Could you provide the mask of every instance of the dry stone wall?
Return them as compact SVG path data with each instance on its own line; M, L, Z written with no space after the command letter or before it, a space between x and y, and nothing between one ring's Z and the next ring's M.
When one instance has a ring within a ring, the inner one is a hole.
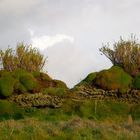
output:
M82 86L78 86L75 91L71 93L69 93L67 97L63 98L62 97L54 96L49 95L40 93L32 94L28 94L14 95L8 98L8 100L14 102L23 107L38 107L36 108L44 107L48 107L57 108L62 106L65 100L66 102L67 98L74 100L94 99L97 100L113 100L123 102L128 102L132 104L139 104L140 102L140 91L138 90L133 90L129 91L126 93L122 94L117 91L118 90L114 90L106 91L101 89L91 88L87 87L89 88Z
M77 86L75 93L73 93L77 96L73 96L76 98L83 99L87 98L85 99L91 99L106 100L117 100L123 102L137 103L136 104L140 103L140 90L130 90L126 93L121 93L117 90L105 90L101 89L93 88L88 87L88 88L84 86L79 86L78 88Z
M45 95L41 93L37 93L35 94L28 94L14 95L9 98L9 100L14 102L23 107L39 107L37 108L42 107L50 107L54 108L61 107L61 106L63 103L63 99L59 98L61 97L55 96Z

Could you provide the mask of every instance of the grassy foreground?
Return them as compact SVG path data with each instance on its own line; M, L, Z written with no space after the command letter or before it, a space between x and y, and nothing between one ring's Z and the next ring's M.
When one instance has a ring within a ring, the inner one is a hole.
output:
M65 104L60 108L55 109L47 108L41 109L31 108L25 109L22 118L16 120L12 118L5 119L1 117L0 126L0 140L140 140L140 105L132 105L125 103L116 102L108 101L101 101L91 100L77 101L67 100Z

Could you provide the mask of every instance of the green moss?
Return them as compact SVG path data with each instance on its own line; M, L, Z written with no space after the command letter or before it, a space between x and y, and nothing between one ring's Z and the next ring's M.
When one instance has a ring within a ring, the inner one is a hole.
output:
M60 88L64 88L68 89L67 85L62 81L60 80L53 80L53 81L55 85L55 87Z
M33 71L35 72L32 72L32 74L34 77L43 81L52 81L52 78L46 73L41 72L37 71Z
M40 72L39 71L35 71L33 72L32 73L32 74L35 78L40 77Z
M17 81L14 86L14 92L20 94L28 92L27 91L25 87L18 81Z
M95 78L97 74L97 72L92 72L94 73L90 73L83 81L86 81L88 83L92 83L92 82Z
M138 76L134 78L133 84L133 88L138 89L140 89L140 75L138 75Z
M7 97L11 95L12 95L12 94L14 90L15 79L9 74L11 73L3 75L0 79L0 96Z
M51 88L47 88L42 92L45 94L47 94L57 96L63 97L64 96L67 94L67 90L64 88L59 88L49 87Z
M94 82L95 85L106 90L106 89L109 90L114 90L119 89L119 90L123 89L124 92L124 88L127 92L128 89L132 87L132 77L128 74L121 68L117 66L114 66L112 67L108 70L104 70L100 72L97 74L95 79Z
M22 109L15 104L13 103L11 103L5 100L0 100L0 120L10 119L14 118L12 119L19 119L23 118L24 111L22 110L24 109Z
M31 74L25 70L21 69L16 69L18 70L13 71L12 74L14 78L19 80L20 77L24 75L33 75Z
M32 91L37 89L38 87L37 81L33 75L33 74L26 71L27 70L20 69L18 69L12 72L13 77L17 80L17 81L14 87L16 92L21 93L25 93L27 91L31 92Z
M40 73L40 77L42 80L51 81L52 81L52 79L48 74L44 73Z
M74 87L84 85L84 86L88 85L87 86L92 84L93 80L96 78L97 72L92 72L94 73L91 73L83 80L78 84Z
M35 90L38 86L36 79L31 75L29 74L25 75L24 75L19 78L20 83L25 87L27 91L31 91Z

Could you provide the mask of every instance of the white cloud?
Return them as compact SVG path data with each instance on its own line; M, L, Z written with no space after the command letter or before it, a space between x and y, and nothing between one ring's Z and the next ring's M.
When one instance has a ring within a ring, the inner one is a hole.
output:
M54 36L45 35L43 36L34 36L34 32L30 29L29 30L31 37L31 42L32 46L37 48L41 50L43 50L49 47L51 47L55 45L66 41L67 42L72 43L74 42L74 38L70 36L63 34L57 34Z

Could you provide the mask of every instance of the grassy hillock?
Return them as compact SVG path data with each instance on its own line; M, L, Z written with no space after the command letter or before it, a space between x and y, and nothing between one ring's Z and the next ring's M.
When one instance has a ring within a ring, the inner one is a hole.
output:
M135 78L135 79L122 69L121 67L117 66L112 66L112 67L106 70L103 70L99 72L95 72L91 73L83 80L78 84L74 87L79 86L86 86L84 87L92 86L94 88L99 88L105 90L118 90L120 92L126 92L130 90L130 89L137 88L138 90L139 86L138 87L139 80L139 76Z
M6 98L14 94L18 94L33 93L43 92L47 90L49 88L54 88L53 91L54 92L57 92L59 88L63 90L64 89L68 89L67 85L63 82L58 80L55 80L51 78L46 74L41 72L34 72L30 73L25 70L21 69L18 69L11 72L4 71L0 71L0 97L2 98ZM56 87L56 91L55 90Z
M117 66L114 66L109 69L107 70L104 70L98 73L96 76L95 80L93 82L94 86L95 84L96 86L106 90L117 90L115 89L122 90L126 90L126 91L130 89L132 86L132 77L121 68Z

